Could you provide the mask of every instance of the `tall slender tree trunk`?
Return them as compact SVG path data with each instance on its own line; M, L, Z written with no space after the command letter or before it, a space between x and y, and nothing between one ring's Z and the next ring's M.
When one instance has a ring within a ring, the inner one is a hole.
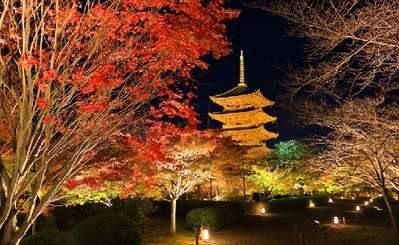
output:
M244 171L242 176L243 186L243 200L246 201L246 183L245 174Z
M213 198L213 187L212 178L210 178L210 184L209 182L210 186L210 191L209 200L211 200L212 202Z
M399 234L397 220L396 221L396 216L393 210L392 205L391 197L389 192L387 188L383 188L384 195L384 199L387 207L390 218L391 219L392 227L396 234Z
M170 231L172 235L175 235L176 233L176 213L177 203L177 199L172 199L171 204L171 211L170 220L171 224Z

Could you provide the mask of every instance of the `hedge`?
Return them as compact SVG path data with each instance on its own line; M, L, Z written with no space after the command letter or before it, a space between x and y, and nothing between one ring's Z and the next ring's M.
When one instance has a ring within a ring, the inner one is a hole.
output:
M72 231L73 236L78 245L86 245L90 244L101 245L139 245L141 242L141 238L139 230L136 224L130 219L124 216L115 214L102 214L97 216L91 217L82 222L74 227Z
M72 229L76 224L81 222L90 217L96 216L101 214L110 213L124 216L139 223L153 212L156 210L151 199L143 198L145 199L137 199L125 199L121 200L117 199L112 200L110 206L100 203L89 203L82 205L78 205L66 207L58 207L53 210L53 212L55 219L55 224L57 229L66 231Z
M316 196L311 196L291 197L278 199L274 199L270 200L267 207L269 213L270 212L284 212L289 211L302 210L308 208L310 200L314 202L316 206L324 206L328 205L328 196L326 195L314 195Z
M22 240L22 245L68 245L72 244L71 238L65 233L55 229L51 230L36 233L35 235L31 235L26 237Z
M196 208L207 207L227 206L231 206L235 208L239 213L244 213L245 209L247 214L254 214L259 213L259 209L262 207L265 207L265 202L253 202L233 201L214 201L206 200L208 201L200 200L188 200L182 199L177 201L177 218L185 218L189 211ZM170 202L166 201L155 201L154 205L158 209L152 214L156 217L161 217L168 218L170 215Z
M227 225L237 220L239 216L237 211L234 207L230 206L217 206L213 207L209 207L197 208L192 210L187 214L186 219L186 223L192 228L198 227L202 226L211 230L218 230Z

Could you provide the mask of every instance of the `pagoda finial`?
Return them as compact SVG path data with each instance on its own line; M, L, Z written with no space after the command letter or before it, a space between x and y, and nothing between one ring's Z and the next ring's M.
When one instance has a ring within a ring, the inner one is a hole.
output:
M240 57L240 79L239 86L247 86L245 82L245 67L244 58L244 54L243 50L241 50Z

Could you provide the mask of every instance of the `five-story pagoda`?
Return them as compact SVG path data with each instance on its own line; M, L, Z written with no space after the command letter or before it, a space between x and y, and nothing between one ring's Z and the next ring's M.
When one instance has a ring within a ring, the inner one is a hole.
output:
M252 91L249 89L245 82L244 58L243 51L241 51L240 60L240 81L238 85L227 92L209 97L213 102L223 107L223 112L209 113L209 116L213 119L219 121L223 124L224 134L231 137L240 144L248 148L247 159L254 159L262 158L270 152L270 149L265 145L266 141L277 137L278 134L269 131L264 128L264 125L268 123L275 122L277 118L269 115L263 111L263 108L272 106L275 103L264 97L260 90Z

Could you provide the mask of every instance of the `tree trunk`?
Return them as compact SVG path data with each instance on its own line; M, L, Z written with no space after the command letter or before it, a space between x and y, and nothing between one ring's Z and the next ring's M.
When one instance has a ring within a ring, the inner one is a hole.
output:
M1 241L1 245L15 245L19 244L20 240L19 238L19 241L15 241L15 237L17 229L17 221L16 214L10 214L10 215L4 224L3 228L3 232Z
M171 211L170 220L171 224L170 231L172 235L175 235L176 233L176 213L177 199L173 199L171 202Z
M389 192L387 188L383 188L384 195L384 199L388 210L392 225L392 227L396 234L399 234L396 217L395 218L395 214L392 208L392 204L391 199Z
M212 202L213 198L213 186L212 179L210 179L210 184L209 182L210 186L210 191L209 200L211 200Z
M245 174L244 172L242 176L243 184L243 200L246 201L246 185Z

